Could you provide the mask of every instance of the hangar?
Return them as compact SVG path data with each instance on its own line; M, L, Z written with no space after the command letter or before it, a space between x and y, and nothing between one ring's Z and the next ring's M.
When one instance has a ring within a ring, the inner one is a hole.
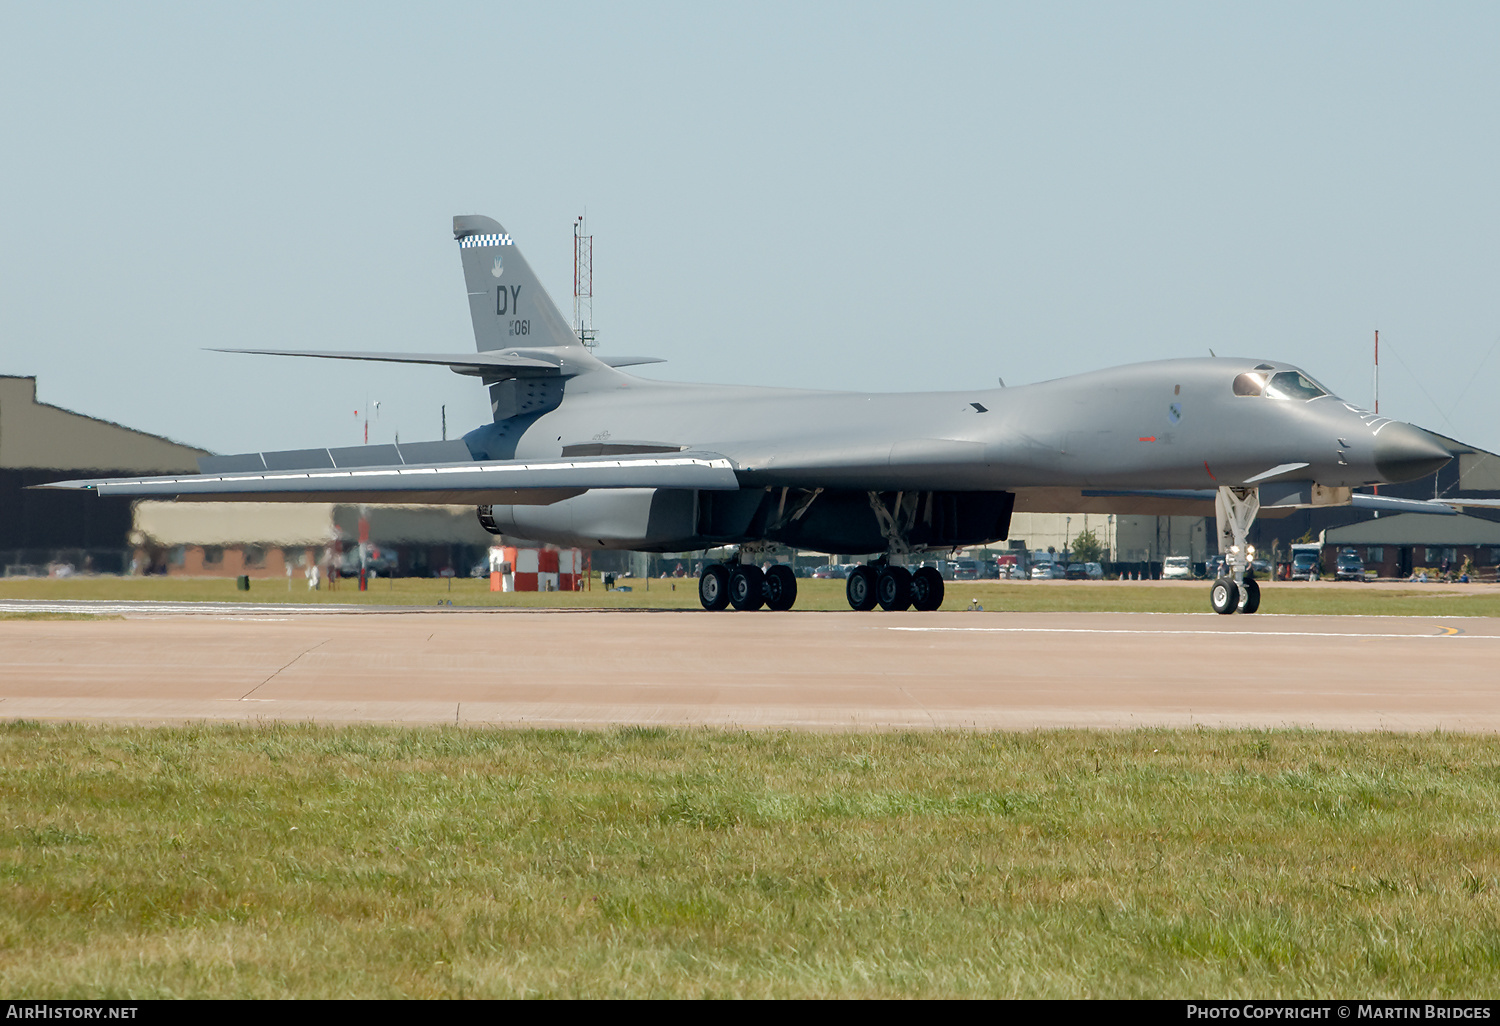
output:
M103 498L83 504L67 493L27 489L33 485L87 475L167 474L196 471L198 458L207 451L38 401L35 376L0 376L0 558L7 574L45 572L47 565L67 564L86 571L118 573L129 569L128 537L133 525L129 498Z

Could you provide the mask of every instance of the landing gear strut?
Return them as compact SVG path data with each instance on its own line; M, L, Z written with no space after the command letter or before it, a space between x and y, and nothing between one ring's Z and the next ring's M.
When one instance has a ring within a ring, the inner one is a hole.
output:
M1259 509L1258 488L1239 488L1219 486L1216 496L1216 515L1219 528L1220 548L1226 555L1225 575L1216 580L1211 589L1211 605L1215 612L1224 615L1236 612L1255 613L1260 605L1260 589L1254 577L1251 563L1254 551L1246 539Z

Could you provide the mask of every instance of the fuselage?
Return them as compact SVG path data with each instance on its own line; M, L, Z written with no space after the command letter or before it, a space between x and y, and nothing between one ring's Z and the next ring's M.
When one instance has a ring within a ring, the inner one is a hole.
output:
M1004 489L1039 487L1207 488L1267 480L1267 470L1287 468L1272 477L1310 479L1324 485L1346 487L1410 479L1429 472L1448 458L1448 452L1418 428L1378 416L1329 394L1295 366L1274 361L1206 357L1135 364L1017 387L922 393L856 393L653 382L615 371L572 378L558 407L512 428L515 458L553 458L593 446L684 448L729 456L746 487ZM480 445L488 428L469 436Z

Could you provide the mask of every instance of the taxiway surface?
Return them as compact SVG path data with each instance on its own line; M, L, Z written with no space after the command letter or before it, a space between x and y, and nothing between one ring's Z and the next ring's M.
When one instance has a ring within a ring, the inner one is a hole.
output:
M589 727L626 724L818 729L1121 727L1202 725L1500 732L1500 620L1488 618L1062 613L780 613L319 610L311 616L294 607L198 606L191 616L165 605L131 604L120 621L0 620L0 718L138 722L229 721L397 722Z

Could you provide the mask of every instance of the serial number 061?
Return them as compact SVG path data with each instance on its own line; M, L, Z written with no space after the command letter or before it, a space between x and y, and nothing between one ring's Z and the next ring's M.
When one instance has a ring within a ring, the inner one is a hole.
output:
M512 336L522 336L529 335L529 330L530 326L529 319L523 319L519 320L510 320L508 333Z

